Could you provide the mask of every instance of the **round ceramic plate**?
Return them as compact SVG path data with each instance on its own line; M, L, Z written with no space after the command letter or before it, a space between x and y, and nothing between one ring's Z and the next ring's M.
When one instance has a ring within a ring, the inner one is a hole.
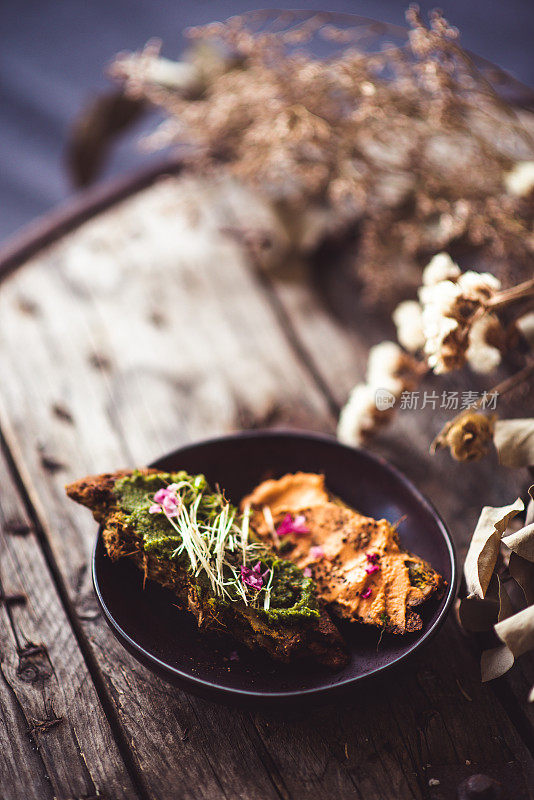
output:
M447 589L443 596L423 606L423 628L419 632L402 636L384 634L378 644L379 631L358 624L340 623L340 629L352 655L349 664L339 672L304 664L282 665L213 634L199 633L193 615L178 610L172 593L150 582L143 589L141 572L127 559L114 563L106 556L100 532L93 555L93 577L96 594L105 617L116 637L146 667L183 688L205 697L226 702L285 704L292 701L330 700L364 680L390 669L418 649L433 636L446 617L454 597L456 581L455 555L450 535L433 507L404 476L383 460L366 452L344 446L329 437L312 434L267 432L238 433L181 448L150 465L165 470L185 469L192 473L203 472L211 483L222 486L230 500L237 502L261 480L300 470L325 474L328 489L366 515L395 521L405 517L399 528L402 547L425 558L447 581Z

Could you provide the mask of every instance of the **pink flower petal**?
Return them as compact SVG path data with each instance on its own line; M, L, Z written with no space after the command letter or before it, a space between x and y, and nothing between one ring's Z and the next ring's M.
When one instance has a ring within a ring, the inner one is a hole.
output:
M309 534L309 530L305 524L306 521L304 515L297 515L294 520L289 512L276 529L277 536L284 536L292 533L300 535L301 534Z
M378 553L366 553L366 557L369 562L374 565L378 562L380 557Z
M281 522L276 529L276 533L280 536L282 536L290 532L292 524L292 516L288 513Z
M372 593L372 591L370 587L368 587L365 591L361 593L361 597L362 599L366 599L370 597Z
M366 573L370 575L380 570L380 566L377 564L373 564L365 568Z
M312 577L312 572L310 568L311 567L305 567L303 570L303 575L308 578Z
M154 495L154 505L149 509L150 513L157 513L164 512L167 517L177 517L182 504L182 501L180 497L176 495L177 484L171 484L171 486L159 489Z
M312 546L310 549L310 556L314 559L320 559L325 557L325 553L322 547L320 546Z
M254 568L252 568L242 565L240 569L241 573L241 580L245 585L258 591L263 588L263 582L265 576L269 570L267 570L262 576L261 571L261 562L258 561Z

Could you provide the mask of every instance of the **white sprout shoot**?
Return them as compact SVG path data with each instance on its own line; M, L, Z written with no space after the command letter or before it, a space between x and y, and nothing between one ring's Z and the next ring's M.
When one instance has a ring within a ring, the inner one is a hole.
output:
M270 607L271 594L271 590L273 581L274 574L274 570L271 568L269 571L269 577L268 582L265 588L265 595L263 607L265 611L268 611Z
M280 538L277 533L274 522L271 510L269 506L263 506L262 511L266 524L276 547L280 544Z
M228 560L227 553L241 550L243 566L264 554L265 550L261 543L249 541L250 508L246 508L239 525L236 520L236 510L223 499L221 510L210 514L207 519L199 518L199 509L204 495L196 483L183 481L171 486L179 500L176 516L170 516L162 506L162 510L171 525L180 537L182 543L173 552L174 557L186 552L192 573L197 577L203 572L207 577L213 592L220 597L235 598L229 590L230 586L248 606L250 598L241 577L240 569ZM270 604L273 573L272 567L269 571L269 579L265 589L264 610L269 610ZM199 492L192 503L187 504L179 492L184 489ZM258 591L256 598L263 589Z
M243 565L247 564L246 563L247 548L249 531L249 523L251 511L249 503L245 508L243 513L243 517L241 529L241 542L243 558Z

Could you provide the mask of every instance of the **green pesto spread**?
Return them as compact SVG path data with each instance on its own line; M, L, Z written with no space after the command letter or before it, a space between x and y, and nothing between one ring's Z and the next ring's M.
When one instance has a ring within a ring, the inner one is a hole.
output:
M235 529L239 531L244 518L225 499L221 493L212 491L203 475L192 476L182 471L170 473L163 472L148 475L136 472L115 482L114 491L120 508L125 515L127 524L133 528L143 543L144 551L160 559L172 560L189 569L192 581L207 601L223 606L233 602L244 602L243 591L247 601L263 618L273 622L294 622L300 619L320 616L313 581L305 576L298 567L270 552L249 531L246 564L251 567L260 561L262 572L268 575L269 591L268 610L264 608L267 587L257 591L234 579L242 562L242 551L235 545L239 537L227 540L224 551L225 564L223 577L233 579L225 581L224 595L214 591L207 574L200 569L193 570L188 553L184 550L182 537L164 513L150 513L156 491L172 484L181 484L179 494L186 511L197 502L196 517L199 523L213 524L226 506L230 515L235 515ZM213 554L213 565L217 559Z
M408 568L409 581L411 585L422 590L426 588L432 581L432 573L424 568L423 566L406 560L405 564Z

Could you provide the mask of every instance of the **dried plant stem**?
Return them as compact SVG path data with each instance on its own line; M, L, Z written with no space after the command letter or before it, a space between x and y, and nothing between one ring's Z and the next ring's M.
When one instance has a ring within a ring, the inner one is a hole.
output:
M505 307L512 303L532 297L534 297L534 279L531 279L505 290L496 293L485 305L485 309L497 310Z
M534 359L518 372L502 381L486 393L486 398L483 396L479 398L476 402L469 410L477 409L481 407L488 395L496 394L501 395L505 394L529 379L534 376Z

